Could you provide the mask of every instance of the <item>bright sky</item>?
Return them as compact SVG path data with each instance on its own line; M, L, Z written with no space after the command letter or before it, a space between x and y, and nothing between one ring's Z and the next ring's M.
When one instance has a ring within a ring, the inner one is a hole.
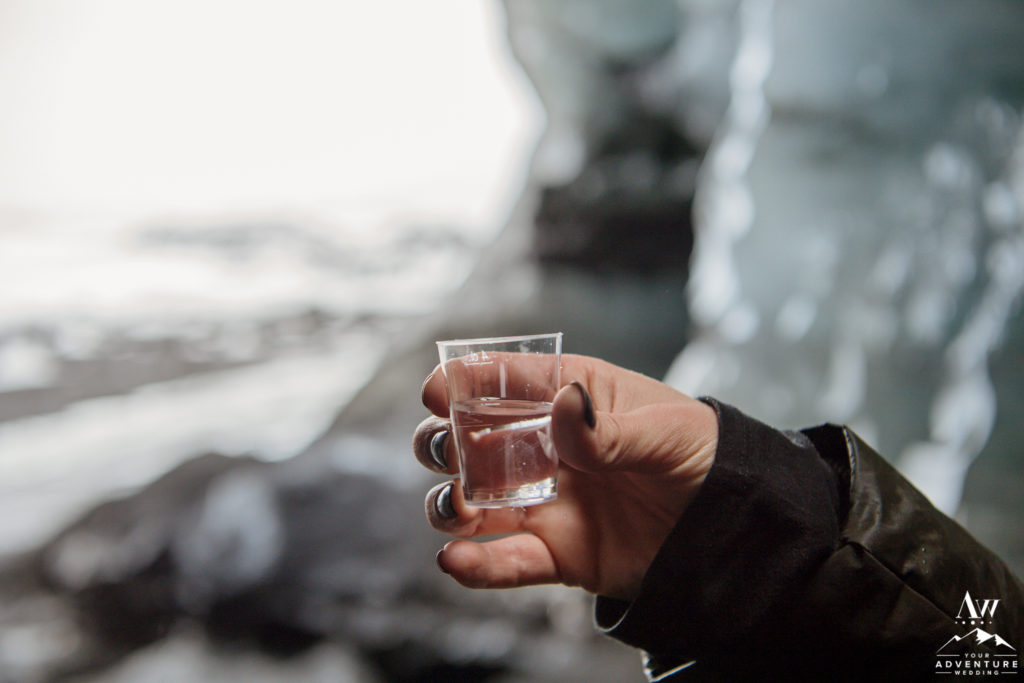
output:
M394 0L350 2L334 0L6 0L0 4L0 208L139 214L345 206L348 212L364 212L369 220L397 213L476 223L492 221L513 200L543 117L527 82L507 54L503 19L497 2Z

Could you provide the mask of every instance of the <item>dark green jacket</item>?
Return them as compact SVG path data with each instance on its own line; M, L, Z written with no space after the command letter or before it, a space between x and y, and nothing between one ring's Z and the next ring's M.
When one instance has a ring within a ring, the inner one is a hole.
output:
M672 531L646 575L640 595L631 604L599 596L596 611L597 624L611 636L645 651L651 680L692 681L839 680L862 681L946 680L967 666L973 677L997 670L1024 683L1020 652L1024 645L1024 584L993 554L939 510L849 429L829 425L799 432L780 432L707 398L719 414L720 438L716 461L699 494Z

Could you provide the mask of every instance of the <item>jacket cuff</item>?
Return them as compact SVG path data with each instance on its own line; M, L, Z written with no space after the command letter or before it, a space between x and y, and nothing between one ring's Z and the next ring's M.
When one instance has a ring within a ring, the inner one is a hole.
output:
M761 627L838 544L841 509L841 475L824 462L809 439L799 432L779 432L727 405L705 397L719 416L719 442L715 460L697 496L675 525L646 573L639 595L630 603L598 596L595 612L596 623L606 634L649 653L655 659L678 662L717 651L728 657L729 648L741 647L750 652Z

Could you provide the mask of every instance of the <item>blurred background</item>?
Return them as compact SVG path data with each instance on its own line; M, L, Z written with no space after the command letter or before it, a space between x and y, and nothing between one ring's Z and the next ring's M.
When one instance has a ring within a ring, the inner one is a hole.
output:
M552 587L485 594L460 589L436 571L432 556L444 541L422 519L422 495L436 480L412 461L409 439L420 418L419 383L434 365L436 338L563 330L566 351L596 355L666 380L688 393L714 395L787 429L829 420L851 424L932 498L1020 572L1024 569L1024 403L1020 296L1024 283L1024 6L1011 0L808 1L804 0L535 0L349 3L236 1L8 0L0 4L0 681L316 680L371 681L642 681L638 654L593 633L589 597Z

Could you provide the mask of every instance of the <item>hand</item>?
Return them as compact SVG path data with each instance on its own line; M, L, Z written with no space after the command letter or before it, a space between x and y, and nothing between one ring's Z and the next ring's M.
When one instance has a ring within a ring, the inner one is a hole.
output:
M562 387L554 398L551 433L560 461L557 501L524 508L488 509L466 506L458 480L437 486L428 493L426 501L427 520L437 529L463 539L502 535L497 540L449 542L438 555L438 564L457 581L469 587L503 588L558 582L599 594L627 600L637 595L643 576L671 529L698 491L714 459L718 436L717 416L712 408L655 380L591 357L562 355ZM443 436L449 429L445 379L438 366L428 377L421 390L424 404L435 416L422 421L414 436L414 451L420 463L437 472L458 473L454 440ZM432 441L441 461L431 455Z

